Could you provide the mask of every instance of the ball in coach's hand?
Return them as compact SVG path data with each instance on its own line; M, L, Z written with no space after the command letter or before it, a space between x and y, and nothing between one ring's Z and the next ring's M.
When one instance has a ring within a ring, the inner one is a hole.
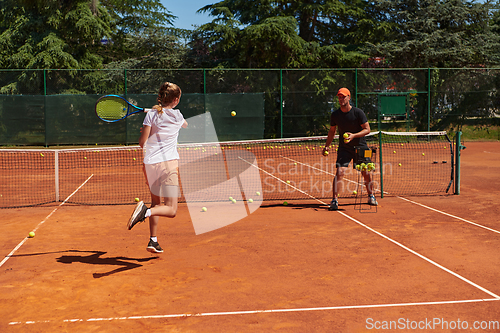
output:
M344 132L343 137L347 139L349 136L346 132L345 134Z
M231 116L235 116L236 114L235 110L234 112L233 110L231 113Z

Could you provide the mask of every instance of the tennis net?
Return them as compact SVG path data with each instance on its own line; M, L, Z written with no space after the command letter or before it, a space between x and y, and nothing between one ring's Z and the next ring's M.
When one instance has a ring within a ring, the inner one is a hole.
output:
M67 202L88 205L133 204L135 197L150 203L150 196L142 168L142 149L137 146L107 147L62 149L0 149L1 182L0 187L0 208L31 206L63 201L87 181ZM336 168L336 139L330 148L330 154L325 158L321 153L327 137L299 138L191 144L179 144L181 197L179 202L185 202L187 192L196 193L221 184L233 178L237 179L241 190L244 186L240 176L248 168L257 169L261 179L253 179L258 185L254 195L261 195L260 200L329 199L332 194L332 182ZM367 136L368 145L376 151L376 169L372 171L375 188L379 195L425 195L449 193L453 183L454 165L454 150L446 132L375 132ZM360 180L359 171L349 167L339 187L339 197L351 197ZM190 195L188 200L196 200L196 195Z

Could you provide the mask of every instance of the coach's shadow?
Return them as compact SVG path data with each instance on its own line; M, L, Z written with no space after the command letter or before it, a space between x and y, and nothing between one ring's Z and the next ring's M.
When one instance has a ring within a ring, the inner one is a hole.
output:
M131 262L129 261L144 262L160 258L158 256L154 257L140 258L118 257L107 257L102 258L102 256L108 252L101 251L90 251L70 250L67 252L89 252L93 254L87 255L64 255L56 259L58 263L71 264L75 262L90 264L95 265L109 265L122 266L108 272L102 273L93 273L93 278L99 278L113 274L136 268L143 266L137 263Z

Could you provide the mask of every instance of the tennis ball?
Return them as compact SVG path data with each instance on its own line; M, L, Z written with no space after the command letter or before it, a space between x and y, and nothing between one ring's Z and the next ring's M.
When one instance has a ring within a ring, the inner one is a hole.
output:
M230 196L229 199L231 201L233 201L233 197Z
M205 212L207 211L207 208L206 207L202 207L202 211Z
M136 201L134 202L139 202L140 200L140 199L136 197L134 200Z
M354 195L357 195L357 191L355 189L353 192Z
M31 238L35 237L35 234L32 230L30 233L29 231L28 237Z
M290 184L290 181L288 180L285 182L288 184Z
M425 153L422 153L422 156L425 156Z
M348 138L350 136L346 133L344 133L343 136L344 138Z
M233 204L236 203L236 199L233 199L231 200Z
M403 164L399 163L398 166L401 166Z
M136 161L136 158L133 158L134 161Z
M84 157L84 159L87 159L87 157Z
M287 206L288 204L287 200L286 202L285 200L283 203L284 206Z
M251 199L248 199L248 202L251 203L253 202L253 199L249 198Z
M348 143L350 141L348 139L344 139L344 143Z
M324 151L323 155L326 156L330 153L328 151Z
M42 153L39 154L41 155L39 156L44 157L44 154Z
M231 116L235 116L236 114L235 110L234 112L233 110L231 113Z
M394 154L396 154L396 151L393 151Z
M256 194L258 196L260 196L261 193L257 191Z

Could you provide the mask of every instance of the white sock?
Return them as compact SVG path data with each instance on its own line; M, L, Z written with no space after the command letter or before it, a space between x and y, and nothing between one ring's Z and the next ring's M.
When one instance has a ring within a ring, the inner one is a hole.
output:
M154 237L150 237L153 242L157 242L157 237L156 236Z
M151 210L149 209L148 208L145 214L145 218L147 218L151 216Z

